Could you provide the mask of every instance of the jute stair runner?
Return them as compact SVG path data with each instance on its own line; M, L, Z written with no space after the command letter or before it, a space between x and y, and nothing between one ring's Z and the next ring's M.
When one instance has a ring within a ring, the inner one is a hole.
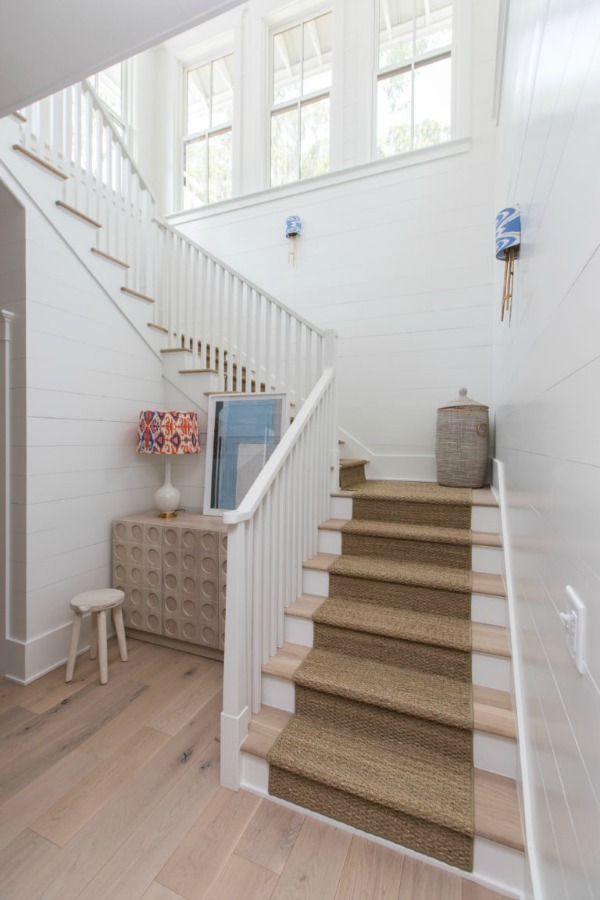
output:
M348 467L353 492L353 520L343 527L342 554L330 569L330 596L314 614L314 646L295 674L296 711L270 750L269 793L466 870L472 869L474 823L472 738L473 724L470 605L471 583L471 491L429 484L365 481L362 466Z

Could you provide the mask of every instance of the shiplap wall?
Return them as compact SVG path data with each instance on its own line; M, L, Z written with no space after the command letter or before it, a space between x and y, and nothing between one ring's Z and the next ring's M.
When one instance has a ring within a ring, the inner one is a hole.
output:
M23 420L28 438L15 448L14 465L17 486L27 500L16 521L26 533L26 551L14 571L13 620L12 632L21 654L9 653L14 665L6 674L25 681L60 663L66 657L71 619L69 600L79 591L111 585L111 520L115 517L151 508L154 491L163 478L160 460L138 456L134 450L140 408L162 408L164 393L161 362L31 202L23 194L22 201L26 209L26 304L20 303L20 322L26 322L26 381L22 373L14 391L17 422ZM13 227L8 222L4 231L9 235Z
M344 14L335 32L342 52L344 117L335 119L344 139L335 143L339 170L333 175L231 201L174 219L184 232L318 326L338 330L340 424L375 456L370 476L383 472L396 477L433 479L436 407L453 399L464 385L477 400L491 405L492 279L494 128L491 118L497 3L465 0L457 6L459 88L465 92L460 105L463 132L469 139L455 143L450 154L440 156L438 148L383 163L365 163L370 137L369 66L365 75L357 42L357 22L364 22L364 5L346 3L334 4L334 13ZM284 221L289 214L300 215L304 224L295 269L288 266ZM260 140L243 143L247 170L264 168L264 154ZM260 15L265 6L251 3L241 26L255 36L266 25ZM259 95L265 85L252 67L243 79L245 95ZM362 52L370 59L370 35L364 31ZM256 115L246 115L245 105L242 124L249 119L256 128ZM355 167L341 171L341 162Z
M14 196L0 182L0 307L13 315L4 333L6 341L1 349L6 358L3 362L0 387L3 418L0 452L0 492L2 504L0 519L1 572L0 674L4 674L22 662L22 644L17 642L25 639L26 608L22 569L26 551L25 524L25 486L22 479L26 438L26 422L21 393L17 388L25 382L25 267L26 263L25 240L25 212ZM6 642L7 634L18 640L9 647Z
M600 382L600 305L597 298L600 279L600 44L600 6L578 0L564 4L535 0L510 5L498 169L498 206L521 203L524 237L517 272L512 327L496 325L495 337L497 429L497 454L504 468L527 729L528 775L531 780L532 824L529 836L533 875L531 893L549 900L589 900L600 897L600 590L600 433L596 404ZM588 608L587 671L579 675L568 653L560 613L566 611L565 585L572 585Z

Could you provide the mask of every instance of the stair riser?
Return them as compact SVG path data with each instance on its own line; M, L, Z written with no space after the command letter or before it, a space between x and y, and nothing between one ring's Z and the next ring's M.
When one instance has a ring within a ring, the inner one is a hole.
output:
M471 615L472 620L484 624L506 626L506 602L504 598L478 594L472 594ZM313 570L305 568L303 572L302 592L323 597L327 597L329 593L329 576L327 572Z
M475 837L473 878L493 889L507 891L522 896L524 884L525 862L523 853L482 838ZM262 796L268 796L269 765L264 759L242 752L242 768L241 787ZM347 831L353 834L363 834L355 829L273 797L275 802ZM458 871L412 852L403 850L409 854L453 873ZM398 848L389 842L372 835L367 835L368 839L378 844L397 850ZM463 878L465 873L458 872Z
M472 567L475 571L493 574L502 574L502 548L477 547L472 547ZM342 532L322 529L319 531L318 552L340 554L342 553ZM402 541L392 541L398 549L398 553L401 554Z

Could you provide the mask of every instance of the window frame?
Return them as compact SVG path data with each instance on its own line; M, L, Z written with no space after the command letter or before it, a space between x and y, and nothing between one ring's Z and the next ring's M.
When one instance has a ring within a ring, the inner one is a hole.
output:
M209 157L210 138L225 134L231 134L231 157L230 192L228 197L220 200L231 199L234 194L234 188L233 184L235 159L234 138L234 128L236 117L236 95L235 56L233 48L223 48L218 52L214 52L209 55L183 66L182 75L183 79L182 94L182 133L180 154L181 166L180 189L182 210L211 205L219 200L211 200L210 193L210 172ZM188 108L189 72L210 65L210 93L209 128L192 133L187 131L188 119ZM233 74L231 80L232 102L232 110L231 119L226 123L212 124L213 84L213 69L214 65L230 56L233 61ZM196 198L197 202L190 206L186 206L186 150L188 145L205 140L206 184L206 201Z
M274 22L269 29L268 36L269 43L268 66L269 64L267 107L268 118L267 125L268 163L267 180L269 188L276 188L302 181L314 176L302 176L301 132L302 120L302 109L327 98L329 105L328 165L326 175L331 171L332 145L332 95L334 91L333 79L334 69L334 35L335 19L333 3L323 6L300 9L295 16ZM328 14L332 16L331 83L327 88L303 94L302 88L304 69L304 44L302 50L300 78L300 96L292 101L287 100L276 103L274 99L275 87L275 36L298 26L302 28L302 38L304 42L304 28L306 24ZM275 185L272 181L272 123L275 115L296 109L299 138L295 163L296 178Z
M456 62L457 58L457 29L460 7L458 0L451 0L452 12L452 38L450 44L444 47L413 55L410 59L404 62L380 67L379 63L381 28L381 0L375 0L374 33L374 74L372 92L372 141L371 152L373 161L393 158L409 153L445 144L457 138L457 125L458 121L456 84L457 76ZM444 59L450 59L451 69L450 108L450 135L447 140L421 147L414 147L415 131L414 127L415 97L415 73L418 69ZM411 75L411 125L410 129L411 145L409 149L378 157L378 127L379 117L378 88L380 82L409 71Z
M121 114L116 113L114 109L103 102L105 110L114 123L126 145L130 148L130 143L133 115L132 90L133 80L131 68L131 60L125 60L119 64L121 69ZM106 70L102 70L89 76L87 80L95 92L101 98L98 79ZM109 66L109 70L115 66Z

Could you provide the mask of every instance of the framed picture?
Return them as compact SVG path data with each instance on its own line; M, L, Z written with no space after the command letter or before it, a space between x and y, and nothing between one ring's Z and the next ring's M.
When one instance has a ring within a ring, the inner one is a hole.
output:
M224 394L211 394L209 401L207 447L204 499L204 515L215 515L238 507L280 441L289 423L289 413L287 395L279 393L265 394Z

